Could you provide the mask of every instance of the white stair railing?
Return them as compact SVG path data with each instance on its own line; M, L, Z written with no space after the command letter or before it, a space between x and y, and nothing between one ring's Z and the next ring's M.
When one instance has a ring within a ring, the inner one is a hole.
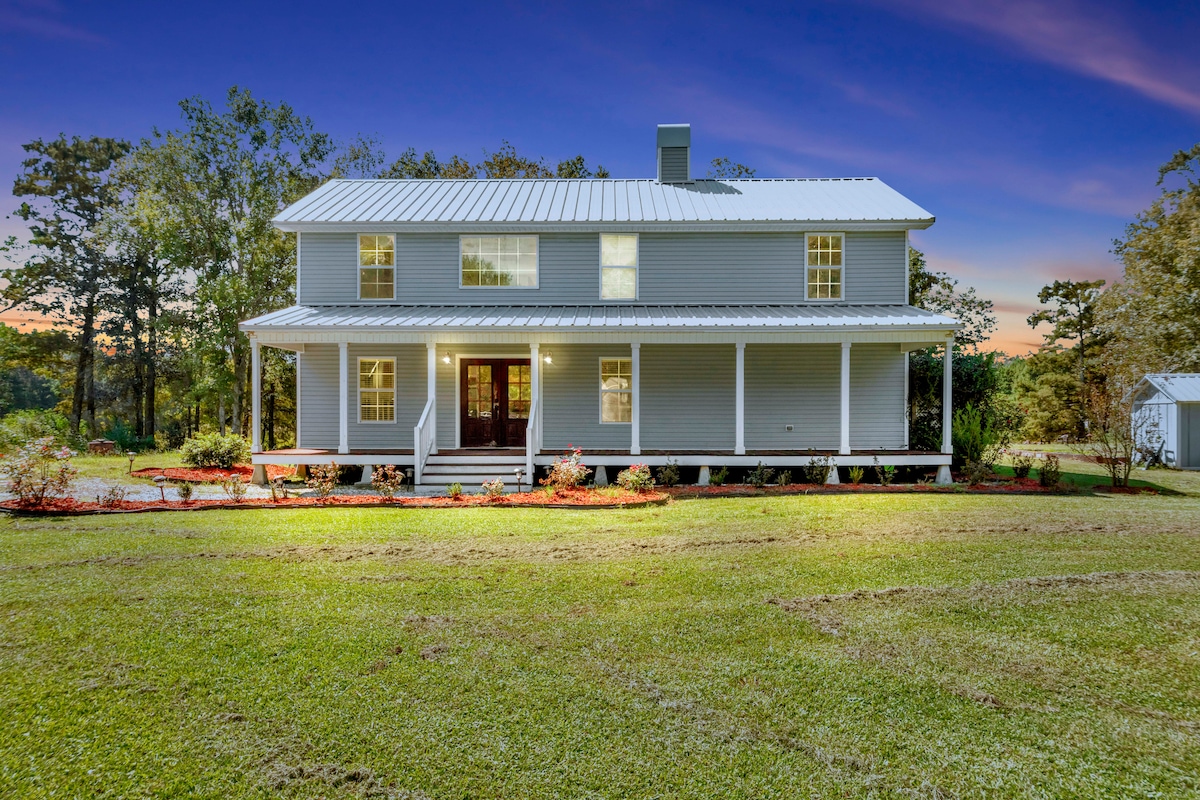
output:
M535 397L532 401L529 414L526 436L526 471L531 487L536 486L536 481L534 457L540 450L541 443L538 433L540 429L540 397Z
M417 424L414 428L414 485L420 485L422 481L422 476L428 457L432 451L434 443L434 407L435 401L431 398L427 403Z

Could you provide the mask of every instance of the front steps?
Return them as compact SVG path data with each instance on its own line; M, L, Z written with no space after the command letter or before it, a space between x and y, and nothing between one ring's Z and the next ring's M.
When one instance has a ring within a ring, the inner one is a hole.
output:
M453 454L438 454L429 456L422 474L421 486L432 487L446 486L457 482L465 489L479 489L484 482L499 478L504 482L506 490L516 491L517 485L515 470L519 468L524 474L526 463L524 451L495 452L483 450L464 454L461 450ZM529 489L531 476L523 474L521 480L522 489Z

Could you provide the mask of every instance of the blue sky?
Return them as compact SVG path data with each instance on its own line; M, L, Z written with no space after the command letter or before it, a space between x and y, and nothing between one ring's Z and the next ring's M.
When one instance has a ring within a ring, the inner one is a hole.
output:
M1041 285L1056 278L1118 277L1120 271L1108 250L1127 222L1156 195L1156 169L1175 151L1200 141L1200 5L1189 3L964 2L957 0L772 4L661 2L614 4L456 3L145 3L0 0L0 178L7 187L18 172L22 142L59 133L137 138L179 122L178 100L198 94L219 103L230 84L245 86L264 99L286 101L339 139L374 133L393 157L408 146L471 158L508 138L520 151L554 160L582 153L620 177L653 176L655 124L687 121L693 125L693 170L718 155L756 166L760 177L878 176L938 216L936 226L913 237L932 262L995 301L1002 323L994 345L1021 354L1041 340L1024 323ZM20 232L13 219L0 220L0 235Z

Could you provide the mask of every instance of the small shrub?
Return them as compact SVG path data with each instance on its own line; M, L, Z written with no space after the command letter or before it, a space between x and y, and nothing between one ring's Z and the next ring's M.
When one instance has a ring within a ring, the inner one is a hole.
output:
M710 477L709 484L715 486L722 486L727 482L728 478L729 468L724 466L710 471Z
M182 459L185 464L197 467L212 467L229 469L237 464L247 462L251 457L249 445L243 436L231 435L222 436L216 433L198 435L185 441L181 449Z
M406 478L404 472L389 464L375 467L372 472L372 487L382 496L390 501L401 491Z
M128 426L125 422L118 420L113 426L104 432L103 437L114 442L118 451L129 452L143 452L153 450L155 446L155 436L138 437L133 429Z
M117 508L123 503L128 495L128 488L117 483L111 487L102 495L98 499L99 504L104 508Z
M482 486L485 495L489 500L493 500L502 497L505 485L502 479L498 477L492 480L484 482Z
M964 472L968 485L972 486L976 486L981 484L992 477L994 473L991 467L982 461L968 461L964 467Z
M895 476L895 466L891 465L881 465L877 457L873 458L873 467L880 485L886 487L891 484Z
M240 502L246 497L248 485L238 477L234 476L222 479L219 484L226 496L235 502Z
M827 455L818 454L813 451L809 460L803 471L805 482L809 484L824 484L828 478L829 471L833 460Z
M672 487L678 484L680 479L679 463L673 461L668 458L665 464L656 470L657 483L667 487Z
M617 477L617 484L628 491L641 493L651 490L656 483L647 464L635 464L620 472Z
M1012 467L1015 477L1019 479L1025 479L1029 477L1033 466L1033 458L1024 454L1020 454L1012 457Z
M552 487L558 490L565 490L577 488L592 471L582 464L582 450L572 447L550 466L548 476L540 481L543 486Z
M848 468L848 477L851 484L860 484L865 474L865 469L861 466L852 466Z
M747 483L755 487L760 489L766 486L771 480L775 473L774 469L766 466L760 461L755 468L747 476Z
M463 489L461 483L454 482L446 486L448 496L453 500L460 500L463 494Z
M53 437L43 437L27 443L14 455L0 462L0 474L6 478L8 491L16 496L20 505L32 507L41 506L47 500L65 496L71 482L79 472L71 465L70 458L75 454L67 448L57 446Z
M340 468L335 462L327 465L313 465L309 467L309 477L305 484L316 493L319 498L326 498L332 494L338 484Z
M178 482L173 484L179 499L185 503L190 501L193 495L194 489L193 485L189 482Z
M1052 453L1045 455L1039 470L1039 483L1042 487L1053 488L1057 487L1060 483L1062 478L1062 472L1059 457Z
M791 470L780 470L776 479L776 483L781 486L791 485L793 476Z

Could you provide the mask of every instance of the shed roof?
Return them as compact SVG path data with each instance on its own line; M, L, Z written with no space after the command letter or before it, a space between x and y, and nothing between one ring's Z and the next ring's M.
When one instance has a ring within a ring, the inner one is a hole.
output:
M858 223L920 228L933 224L934 216L877 178L846 178L838 179L787 179L699 180L687 183L662 183L650 179L381 180L331 180L283 210L273 221L284 230L332 230L393 223L412 225L585 225L730 225Z
M1170 399L1176 402L1200 402L1200 373L1152 373L1145 376L1135 388L1134 393L1139 395L1146 387L1153 387L1157 389Z
M293 306L240 323L243 330L309 330L354 329L422 331L495 330L638 330L691 329L696 330L850 328L857 329L886 327L928 330L960 329L961 325L954 319L908 305L805 305L578 305L564 306L520 305L499 306L463 305Z

